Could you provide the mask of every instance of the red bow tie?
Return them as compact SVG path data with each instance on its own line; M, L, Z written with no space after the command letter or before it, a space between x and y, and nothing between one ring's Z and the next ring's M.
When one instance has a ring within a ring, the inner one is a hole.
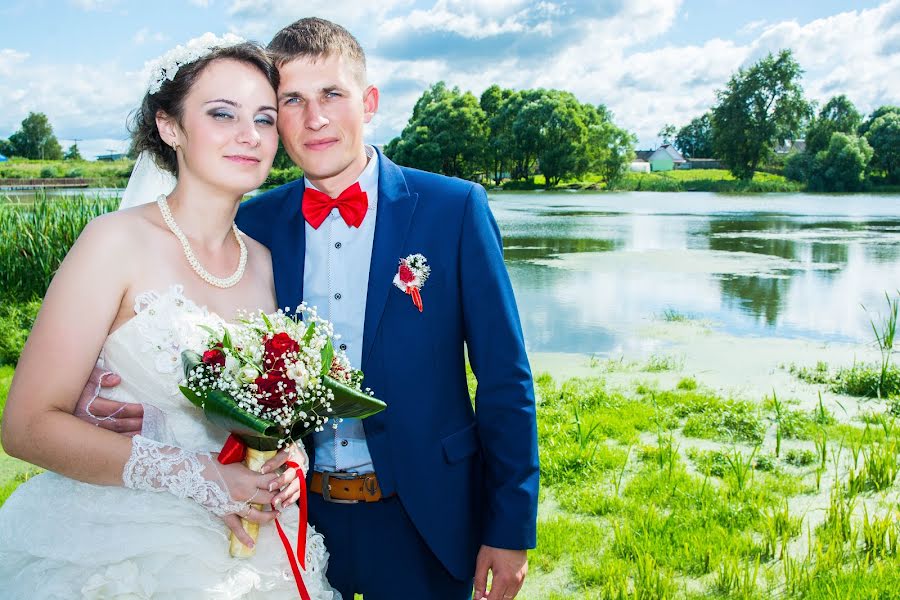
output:
M305 188L302 204L302 211L306 221L317 230L334 208L338 208L341 215L347 225L353 227L360 227L364 219L368 206L367 194L361 190L360 183L356 183L342 192L337 198L333 199L324 193L309 187Z

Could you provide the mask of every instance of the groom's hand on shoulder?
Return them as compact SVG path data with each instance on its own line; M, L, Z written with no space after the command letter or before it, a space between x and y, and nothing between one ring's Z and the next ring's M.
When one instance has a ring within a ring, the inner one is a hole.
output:
M82 420L99 427L129 436L133 436L141 432L143 421L143 405L134 403L123 403L103 397L103 390L113 388L121 383L121 377L95 366L75 406L74 415Z
M474 600L511 600L517 595L523 584L527 571L527 550L510 550L483 545L478 553L474 583ZM488 571L492 572L491 589L487 590Z

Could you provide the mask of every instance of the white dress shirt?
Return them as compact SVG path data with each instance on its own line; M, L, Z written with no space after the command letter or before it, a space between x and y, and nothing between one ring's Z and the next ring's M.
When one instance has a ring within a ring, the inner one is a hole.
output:
M316 308L320 316L332 322L336 336L335 345L345 351L353 368L360 369L368 283L376 220L378 195L378 156L372 147L366 146L368 162L357 181L368 198L368 209L359 229L347 225L335 207L317 230L305 222L306 243L303 286L305 303ZM360 419L345 419L334 428L327 425L324 431L314 434L315 450L315 469L319 471L352 471L360 473L374 472L372 461L366 442L364 429ZM306 186L317 190L306 178Z

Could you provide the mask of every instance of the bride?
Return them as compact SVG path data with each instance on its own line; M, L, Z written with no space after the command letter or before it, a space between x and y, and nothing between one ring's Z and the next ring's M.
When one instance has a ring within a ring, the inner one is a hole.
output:
M229 529L251 546L238 515L265 525L278 516L290 540L297 536L299 484L297 468L280 469L288 460L307 465L302 447L280 452L258 474L239 464L219 465L215 456L228 434L212 426L179 392L181 349L197 345L202 326L233 320L241 310L276 310L272 268L268 249L241 234L232 223L243 194L263 184L278 147L276 97L278 73L262 49L251 43L205 37L162 58L134 122L134 144L178 179L170 196L96 218L86 227L54 277L15 372L2 423L2 442L5 452L49 470L21 485L0 510L0 596L11 598L297 598L298 586L274 527L262 526L251 559L233 559L228 554ZM123 378L116 400L145 404L142 434L130 438L86 424L71 413L98 356ZM322 538L309 528L304 584L313 600L338 599L325 579L327 557ZM258 512L249 500L275 509Z

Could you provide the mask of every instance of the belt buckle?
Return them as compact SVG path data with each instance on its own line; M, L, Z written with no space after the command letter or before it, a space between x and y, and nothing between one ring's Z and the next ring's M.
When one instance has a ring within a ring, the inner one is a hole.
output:
M350 480L358 478L359 474L356 472L332 472L322 471L322 493L323 499L327 502L342 504L355 504L361 502L358 500L333 499L330 494L329 481L332 478L339 480Z

